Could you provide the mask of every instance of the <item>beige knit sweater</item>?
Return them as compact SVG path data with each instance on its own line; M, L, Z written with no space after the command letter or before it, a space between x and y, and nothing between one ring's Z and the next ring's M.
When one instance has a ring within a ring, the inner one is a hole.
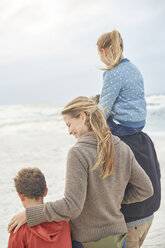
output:
M114 136L113 137L115 149L115 173L103 180L100 176L101 173L100 168L94 171L90 171L95 162L97 155L97 140L90 132L80 137L75 145L70 150L68 154L67 163L66 181L64 197L60 200L26 208L27 220L28 224L30 227L43 222L52 221L70 220L70 223L73 239L82 242L94 241L103 237L115 234L122 234L127 232L127 228L122 213L120 212L121 202L127 204L144 200L153 195L153 189L150 180L147 175L139 165L135 159L133 154L129 147L118 138ZM129 183L126 193L125 190L128 183ZM53 186L56 187L56 182Z

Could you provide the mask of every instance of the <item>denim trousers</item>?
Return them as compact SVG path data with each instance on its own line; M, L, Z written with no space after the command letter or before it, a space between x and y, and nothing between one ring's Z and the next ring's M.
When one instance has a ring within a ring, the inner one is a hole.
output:
M80 242L76 241L72 241L72 248L83 248L82 244Z
M122 136L131 135L141 131L142 130L144 126L137 128L123 126L120 124L115 123L112 119L108 119L107 122L108 126L109 126L111 131L113 135L120 136Z

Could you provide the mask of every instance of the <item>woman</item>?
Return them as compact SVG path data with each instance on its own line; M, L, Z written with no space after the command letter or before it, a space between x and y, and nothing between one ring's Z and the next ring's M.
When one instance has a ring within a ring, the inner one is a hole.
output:
M117 248L122 247L125 240L127 229L122 212L120 212L121 202L126 204L144 200L153 194L153 190L151 182L146 174L136 161L133 154L127 145L123 143L120 139L112 135L107 125L106 120L102 112L94 101L85 97L77 97L65 106L62 112L65 122L68 128L69 134L74 135L77 140L76 144L71 148L68 154L67 163L66 182L64 198L54 202L50 202L37 206L27 208L26 211L20 213L13 218L9 225L9 231L16 226L15 232L22 225L27 222L30 227L43 222L52 221L70 220L70 224L72 233L73 247L100 247L104 248L111 247Z

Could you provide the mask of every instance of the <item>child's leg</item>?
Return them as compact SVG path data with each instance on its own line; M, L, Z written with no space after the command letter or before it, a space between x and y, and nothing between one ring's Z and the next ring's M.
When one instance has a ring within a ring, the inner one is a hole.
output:
M141 131L143 128L144 127L137 128L127 127L123 126L120 124L115 123L112 119L109 119L108 121L107 119L107 123L111 130L112 134L118 136L122 136L131 135Z

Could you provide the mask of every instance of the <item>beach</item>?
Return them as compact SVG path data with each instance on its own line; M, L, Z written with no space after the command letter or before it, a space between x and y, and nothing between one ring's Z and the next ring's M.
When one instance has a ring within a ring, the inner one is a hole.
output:
M73 137L68 135L67 127L66 127L61 115L60 116L61 105L32 105L26 106L21 105L17 106L8 106L0 107L1 120L0 121L0 166L1 170L0 179L0 193L1 197L0 220L0 239L1 247L6 248L9 235L7 231L7 226L13 215L24 209L18 197L14 187L13 178L20 169L24 167L39 167L45 175L48 188L48 194L44 200L47 201L57 200L63 196L65 181L66 158L68 150L76 141ZM155 248L165 248L164 240L165 232L165 226L164 222L165 216L165 165L165 132L163 129L164 125L160 123L163 120L164 116L158 121L158 116L157 114L156 119L159 123L158 129L149 124L152 123L151 115L155 120L155 104L150 111L151 116L145 130L153 140L156 149L161 170L162 194L162 199L160 208L155 214L152 226L143 245L144 248L150 247Z

